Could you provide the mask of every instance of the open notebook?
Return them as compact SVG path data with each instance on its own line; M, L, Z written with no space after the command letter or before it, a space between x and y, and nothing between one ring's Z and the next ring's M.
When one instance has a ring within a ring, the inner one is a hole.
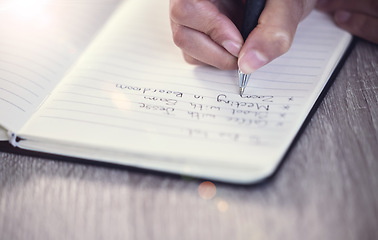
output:
M208 67L197 67L185 63L179 49L172 43L169 22L167 0L128 0L119 5L114 1L85 1L51 0L39 5L40 9L34 9L38 14L18 15L11 5L0 18L0 124L3 129L1 136L16 147L37 151L174 173L203 178L239 183L252 183L270 176L277 168L350 43L351 35L335 27L329 16L314 12L300 24L291 51L253 74L243 97L239 97L237 71L223 71ZM116 5L115 13L110 14Z

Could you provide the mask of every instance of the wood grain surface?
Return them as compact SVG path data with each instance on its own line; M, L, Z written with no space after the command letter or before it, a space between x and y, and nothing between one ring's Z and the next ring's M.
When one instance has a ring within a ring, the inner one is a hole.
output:
M176 239L228 239L333 240L363 240L378 239L378 46L359 39L335 81L309 123L274 177L259 185L243 186L204 182L199 180L122 168L108 167L20 155L0 151L0 239Z

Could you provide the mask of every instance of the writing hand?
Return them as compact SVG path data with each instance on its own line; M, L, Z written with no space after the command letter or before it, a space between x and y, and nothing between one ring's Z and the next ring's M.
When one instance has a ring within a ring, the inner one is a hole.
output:
M319 0L317 4L318 9L329 13L333 15L335 23L340 27L346 30L355 35L375 43L378 43L378 0Z
M241 23L241 18L244 12L243 5L244 0L170 0L170 15L173 38L177 46L181 48L187 62L195 64L207 64L222 69L235 69L239 66L244 73L250 73L261 67L289 50L298 24L314 7L316 0L267 0L266 5L259 19L259 24L251 33L244 44L241 34L238 29Z

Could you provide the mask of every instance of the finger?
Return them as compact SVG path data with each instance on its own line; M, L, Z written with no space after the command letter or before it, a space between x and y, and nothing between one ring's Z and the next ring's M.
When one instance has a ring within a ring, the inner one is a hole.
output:
M203 33L181 25L171 22L173 37L175 43L183 52L185 57L187 55L195 59L200 62L213 66L220 69L228 70L237 68L237 58L231 54L222 47L214 42L209 36ZM189 63L193 62L190 58L186 57L186 60L190 59Z
M237 57L243 43L242 37L238 29L232 21L232 20L222 13L211 1L205 0L194 1L182 0L174 0L176 1L171 1L170 10L171 21L175 23L200 32L208 36L214 43L219 45L226 49L231 54Z
M334 13L334 19L337 25L342 28L355 35L375 43L378 43L378 18L367 15L354 12L351 12L343 10L339 10Z
M365 13L374 17L378 17L378 1L376 0L323 0L318 0L316 6L317 9L327 12L333 12L337 10L341 10L342 9L355 12Z
M184 60L188 63L194 65L204 65L206 64L192 57L191 56L184 53L183 54Z
M297 26L301 19L309 13L315 3L310 1L294 1L290 0L286 1L280 0L268 0L259 20L257 27L251 32L240 52L238 64L242 72L247 73L251 73L289 50L295 34ZM303 2L307 4L302 5Z

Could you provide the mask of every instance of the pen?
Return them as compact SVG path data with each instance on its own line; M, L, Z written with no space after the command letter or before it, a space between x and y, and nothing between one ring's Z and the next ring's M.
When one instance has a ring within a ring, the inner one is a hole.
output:
M263 9L264 9L266 0L246 0L246 2L243 23L241 31L242 36L244 40L245 41L252 30L257 26L259 17ZM249 80L251 74L247 74L243 73L240 69L238 71L240 96L242 96L244 92L246 86Z

